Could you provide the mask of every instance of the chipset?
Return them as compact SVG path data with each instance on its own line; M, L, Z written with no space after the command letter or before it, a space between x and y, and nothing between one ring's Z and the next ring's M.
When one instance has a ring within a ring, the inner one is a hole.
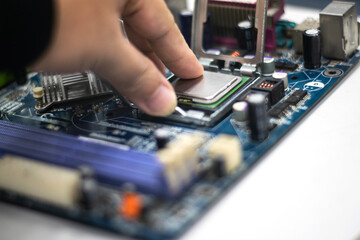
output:
M39 74L41 85L41 87L34 88L34 98L39 101L37 108L37 112L43 113L54 109L70 107L76 104L87 104L107 100L114 96L113 92L101 79L91 72L85 73L63 74L55 74L41 73Z

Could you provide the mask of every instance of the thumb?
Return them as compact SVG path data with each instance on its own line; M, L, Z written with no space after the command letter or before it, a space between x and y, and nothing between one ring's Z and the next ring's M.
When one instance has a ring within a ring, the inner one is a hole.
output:
M155 116L163 116L171 114L174 110L177 104L176 95L171 85L150 59L149 59L140 52L129 42L125 40L121 33L111 47L108 47L109 51L105 51L105 52L101 59L97 59L93 71L106 80L121 94L127 98L146 113Z

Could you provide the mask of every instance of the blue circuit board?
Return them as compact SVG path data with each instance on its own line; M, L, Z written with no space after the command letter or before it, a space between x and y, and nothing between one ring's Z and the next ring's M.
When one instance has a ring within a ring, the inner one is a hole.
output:
M288 73L289 86L279 104L284 103L295 90L306 90L307 96L297 106L287 109L281 118L270 118L270 123L274 125L265 141L251 141L249 128L234 120L231 110L214 125L206 126L173 122L167 119L143 118L137 109L117 94L109 98L89 104L82 103L40 112L36 108L37 103L32 94L34 87L41 85L41 77L39 73L30 74L29 82L22 86L13 83L0 90L0 157L9 154L17 155L40 161L75 169L81 165L91 163L105 192L117 196L122 183L134 183L142 194L150 201L155 202L148 211L146 220L130 221L119 216L104 214L103 210L91 211L75 209L64 209L0 189L1 199L97 226L134 237L149 239L158 239L173 238L180 235L189 227L234 184L272 147L326 96L339 82L343 80L360 59L360 54L358 50L346 61L329 60L323 59L321 68L313 70L304 69L302 57L285 52L275 61L296 64L297 69ZM165 128L174 136L182 133L203 132L209 139L221 134L236 136L241 142L243 155L243 164L229 176L219 178L194 178L189 186L175 197L170 194L166 182L162 180L162 166L156 162L155 154L158 149L154 132L160 128ZM159 179L159 182L150 183L141 182L150 179ZM31 144L40 146L38 151L31 151ZM139 178L141 174L148 174L147 178ZM137 162L133 160L142 159Z
M270 119L276 125L264 142L255 142L250 140L248 129L234 121L231 113L213 127L198 127L194 125L170 124L141 120L136 117L132 108L123 104L121 98L115 97L95 104L59 109L41 114L37 113L34 107L36 103L31 93L31 89L39 84L39 76L34 74L27 85L18 87L15 83L1 90L0 95L0 107L2 114L0 123L1 131L5 131L6 127L19 130L18 134L25 131L39 131L44 135L49 131L49 139L54 138L62 139L64 136L64 142L74 141L68 146L63 146L73 151L77 149L77 144L92 148L99 148L100 152L105 150L115 154L121 154L127 151L149 154L149 160L156 149L156 142L153 134L155 129L165 126L175 134L183 132L201 131L213 136L220 134L229 134L238 137L242 143L244 156L243 163L232 175L218 179L197 179L179 197L163 200L155 207L150 210L151 222L141 222L127 221L121 218L110 218L95 214L91 212L87 213L72 210L64 211L53 206L37 202L20 196L16 197L4 191L1 192L2 199L22 204L30 205L34 208L98 226L132 236L150 239L161 239L178 236L206 211L210 206L216 202L231 185L236 183L261 156L275 144L308 113L347 75L360 59L360 53L356 52L348 61L336 61L324 60L321 68L314 70L303 69L301 60L295 62L286 56L277 60L296 63L299 67L296 71L289 73L289 87L280 103L285 101L294 90L305 90L308 94L300 105L287 111L286 115L278 119ZM1 154L11 153L16 154L16 151L9 148L2 147ZM36 158L32 153L17 153L26 157ZM6 145L6 141L2 145Z

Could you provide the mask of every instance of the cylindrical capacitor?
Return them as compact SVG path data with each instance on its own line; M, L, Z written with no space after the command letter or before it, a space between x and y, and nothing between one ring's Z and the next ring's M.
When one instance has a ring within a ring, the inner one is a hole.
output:
M238 45L241 50L246 50L250 51L254 49L255 44L254 37L254 28L251 22L247 20L239 22L236 28L236 34L238 42Z
M192 24L193 12L188 10L184 10L179 13L180 17L181 31L188 45L191 46L191 38Z
M39 108L43 106L43 103L44 91L43 87L35 87L33 90L33 97L37 100L37 104L38 103L36 107L40 107Z
M272 57L265 57L262 65L262 75L266 76L270 76L274 73L275 69L275 59Z
M304 63L304 67L308 69L317 69L321 67L321 51L320 34L320 30L316 29L308 29L303 32L303 51Z
M170 140L171 139L171 135L169 131L167 129L163 128L158 128L160 129L155 130L154 134L156 141L158 149L161 149L165 147Z
M242 102L237 102L233 104L233 118L238 122L244 122L248 121L248 103L244 101L240 101Z
M265 140L268 136L268 119L266 109L265 99L264 95L260 94L252 94L248 97L247 101L249 106L249 126L251 133L251 139L255 141L261 141Z
M191 46L192 30L192 26L193 12L188 10L183 10L185 11L180 12L179 17L180 17L181 31L185 39L189 46ZM210 13L208 13L207 16L206 22L204 23L203 42L203 47L206 51L207 50L211 48L213 44L213 34L212 30Z
M274 79L281 80L284 82L284 89L287 89L288 87L288 74L285 72L274 72L272 76Z
M36 99L42 98L40 99L42 99L44 95L44 91L43 87L35 87L33 90L33 97Z

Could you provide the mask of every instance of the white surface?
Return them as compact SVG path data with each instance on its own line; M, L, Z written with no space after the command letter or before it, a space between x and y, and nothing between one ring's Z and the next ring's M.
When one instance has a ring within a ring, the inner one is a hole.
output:
M209 240L230 239L266 239L333 240L355 239L360 236L360 96L360 67L358 66L321 104L264 157L260 163L196 224L180 239L184 240L203 239ZM55 217L0 203L0 239L37 239L68 240L88 239L92 240L105 239L124 239L113 234ZM304 16L302 11L297 13ZM296 14L287 15L292 17Z
M308 117L303 121L268 154L258 166L245 178L189 232L184 239L205 239L209 240L226 239L295 239L304 240L335 239L339 240L352 239L360 235L360 148L359 144L360 128L359 124L360 116L360 109L356 107L360 100L360 95L357 91L360 87L358 79L360 75L359 66L348 79Z

